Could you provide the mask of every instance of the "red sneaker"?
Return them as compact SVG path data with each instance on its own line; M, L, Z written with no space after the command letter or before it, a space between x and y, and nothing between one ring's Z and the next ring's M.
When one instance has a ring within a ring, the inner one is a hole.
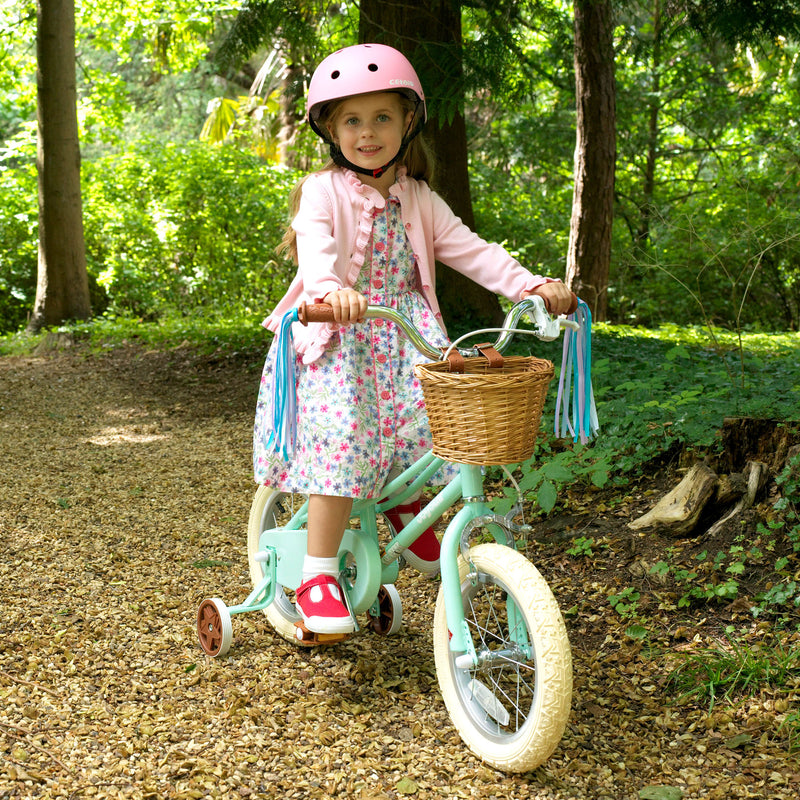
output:
M343 601L342 592L335 578L329 575L320 575L302 583L296 591L296 604L308 629L313 632L326 634L354 632L353 619Z
M422 572L431 575L435 574L439 571L440 561L440 544L431 526L429 527L413 542L403 554L404 559L413 567ZM410 503L397 505L393 509L383 512L394 528L397 534L406 526L402 518L403 514L419 514L421 510L420 500L415 500Z

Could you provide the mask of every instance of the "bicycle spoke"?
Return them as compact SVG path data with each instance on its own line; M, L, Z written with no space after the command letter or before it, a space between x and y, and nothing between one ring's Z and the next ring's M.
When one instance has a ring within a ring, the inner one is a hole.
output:
M479 660L482 656L487 660L470 671L463 690L472 702L476 712L480 707L482 724L497 730L518 730L526 721L535 696L535 668L518 644L519 640L528 641L524 620L516 611L516 603L504 587L497 584L488 575L479 575L479 587L468 598L468 623L472 631ZM510 609L513 620L513 630L509 621ZM514 657L514 652L519 652L519 658ZM503 651L512 653L507 656Z

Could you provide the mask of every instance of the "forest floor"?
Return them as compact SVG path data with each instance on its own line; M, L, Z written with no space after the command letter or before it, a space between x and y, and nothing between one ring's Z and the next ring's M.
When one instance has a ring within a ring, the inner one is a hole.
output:
M0 798L401 798L537 798L545 800L667 800L675 798L755 798L795 800L800 792L800 765L788 717L800 697L800 678L779 690L764 686L752 694L709 702L685 698L669 679L683 655L726 646L726 627L733 626L747 648L798 648L798 636L753 619L745 602L679 609L676 595L650 577L649 568L671 550L673 559L695 543L631 532L626 523L644 513L677 479L666 467L627 489L571 496L566 513L542 523L527 551L551 585L566 617L575 662L572 716L562 741L547 763L527 775L506 775L486 766L463 745L450 722L438 692L431 642L433 606L438 584L405 569L397 582L405 607L403 631L391 638L364 632L333 648L304 650L277 637L261 613L234 617L234 645L227 659L205 657L196 643L195 610L208 595L239 603L250 592L245 537L253 486L250 476L250 435L259 371L248 359L200 357L187 347L155 352L133 343L99 353L74 347L0 359L0 574L5 605L0 620ZM607 599L630 586L640 593L635 619L621 617ZM580 535L593 553L569 554ZM764 502L744 522L753 526ZM632 621L643 626L629 636Z

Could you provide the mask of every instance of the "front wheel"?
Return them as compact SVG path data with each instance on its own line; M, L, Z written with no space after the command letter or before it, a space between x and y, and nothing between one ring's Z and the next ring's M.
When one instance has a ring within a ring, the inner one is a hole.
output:
M535 567L517 551L492 542L469 549L474 573L463 559L458 560L465 617L478 657L478 665L465 666L450 649L443 592L439 590L434 617L434 652L437 675L444 702L458 732L470 749L487 763L502 771L523 772L535 769L551 755L563 735L569 713L572 688L571 652L564 621L549 586Z

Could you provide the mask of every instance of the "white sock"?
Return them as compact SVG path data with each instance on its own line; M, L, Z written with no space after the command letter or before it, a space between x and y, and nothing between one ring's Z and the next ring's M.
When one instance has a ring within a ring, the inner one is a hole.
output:
M303 561L302 576L304 582L320 575L330 575L338 579L339 569L339 561L338 557L332 557L328 558L320 557L313 557L306 554Z

